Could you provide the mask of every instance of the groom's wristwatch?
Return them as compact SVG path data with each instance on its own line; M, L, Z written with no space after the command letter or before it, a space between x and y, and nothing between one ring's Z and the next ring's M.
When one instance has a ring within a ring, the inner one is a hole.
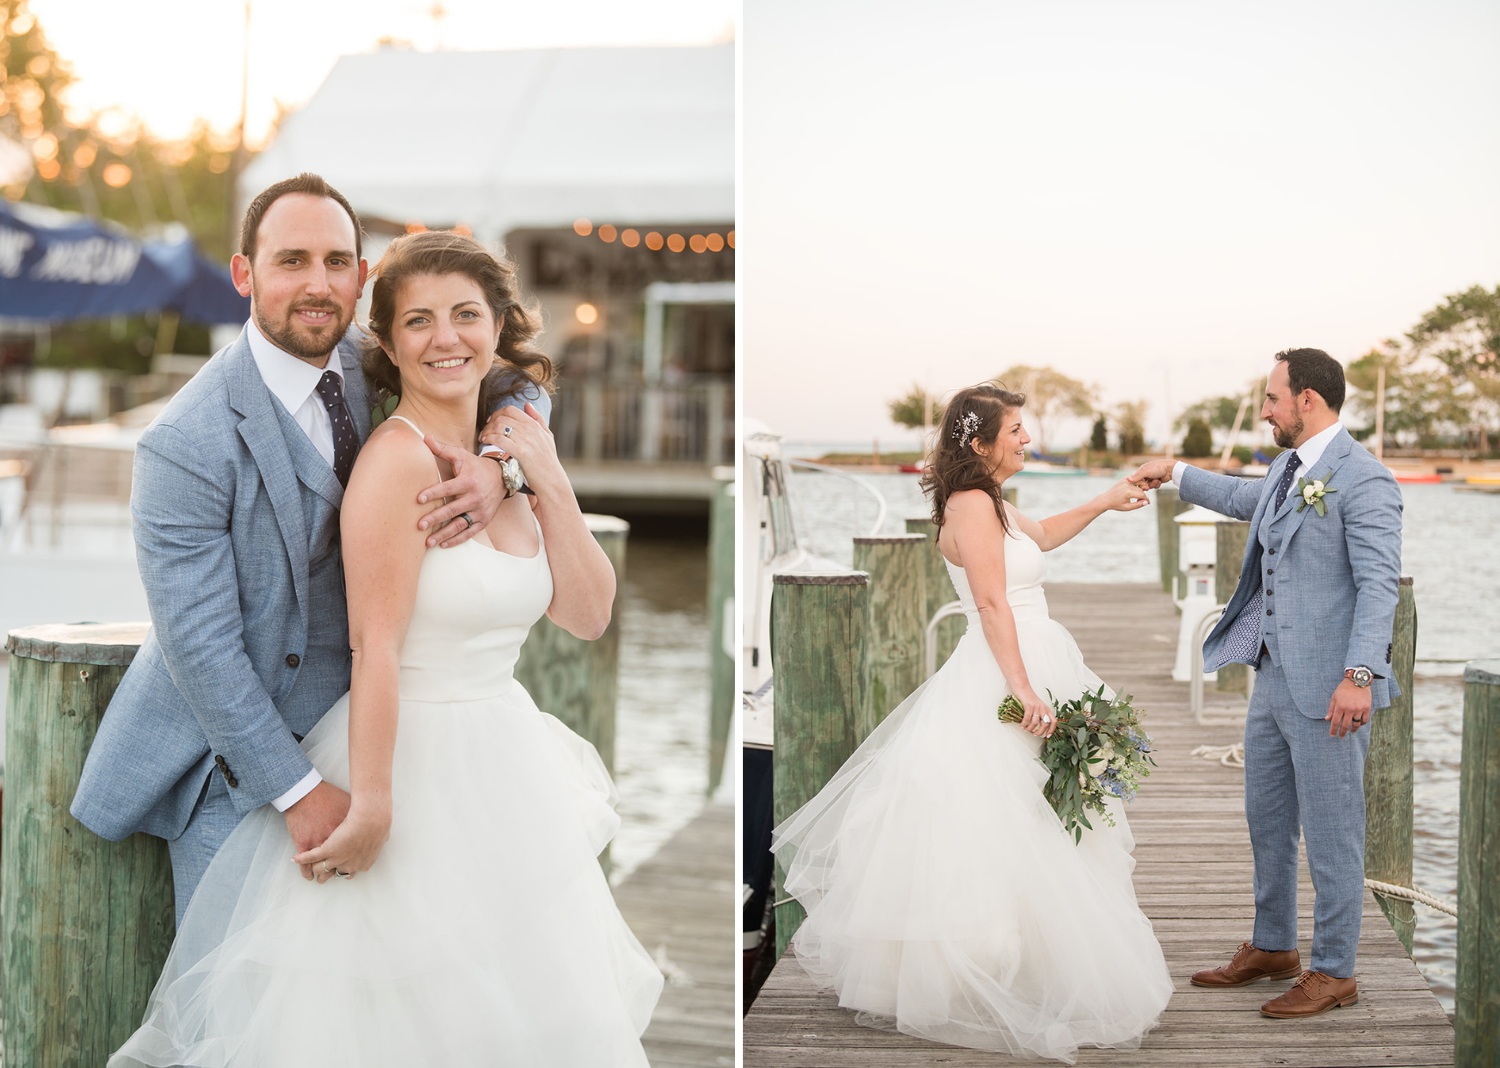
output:
M1374 675L1371 670L1362 666L1355 668L1347 669L1344 674L1345 679L1351 681L1356 687L1365 688L1370 686Z

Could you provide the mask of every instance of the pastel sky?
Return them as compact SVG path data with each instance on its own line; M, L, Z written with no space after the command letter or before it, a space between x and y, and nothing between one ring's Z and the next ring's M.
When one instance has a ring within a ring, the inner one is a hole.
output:
M893 3L889 0L745 0L741 30L743 159L738 270L742 283L743 411L798 439L859 441L902 436L886 416L886 401L918 381L940 394L1020 363L1045 364L1100 386L1105 403L1147 398L1149 435L1164 433L1167 388L1176 409L1206 396L1240 391L1285 346L1319 346L1346 362L1407 328L1446 295L1475 284L1500 285L1500 63L1500 7L1484 0L1177 2L1146 0Z
M446 47L473 50L575 46L693 44L733 38L734 0L554 0L544 3L497 3L487 0L347 0L251 0L248 130L252 143L262 139L279 105L296 106L311 96L341 54L372 50L383 36L406 41L428 50L441 41ZM234 128L239 115L245 6L242 0L153 0L146 4L121 3L117 0L30 0L30 9L39 19L55 48L72 63L78 78L69 103L91 111L115 106L141 117L149 128L165 137L182 137L200 116L224 131ZM430 15L436 5L448 12L439 22Z

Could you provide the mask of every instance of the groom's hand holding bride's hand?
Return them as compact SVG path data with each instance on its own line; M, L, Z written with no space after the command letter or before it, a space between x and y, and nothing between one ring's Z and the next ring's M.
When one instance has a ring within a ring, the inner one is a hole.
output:
M294 855L293 860L321 884L337 874L353 875L370 869L378 858L389 836L391 820L391 800L387 797L381 800L351 803L347 816L320 845Z
M1126 480L1142 489L1154 489L1171 480L1175 464L1173 460L1162 459L1145 462L1133 474L1126 476Z
M287 809L284 814L288 830L295 848L300 852L311 850L323 844L330 835L346 818L350 805L349 794L325 780L319 783L305 796ZM317 877L309 863L301 865L303 878L311 880Z

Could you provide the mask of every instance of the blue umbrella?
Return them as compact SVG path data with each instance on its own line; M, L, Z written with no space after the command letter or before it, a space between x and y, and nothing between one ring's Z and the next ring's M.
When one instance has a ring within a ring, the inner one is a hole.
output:
M116 223L0 199L0 316L58 322L171 309L190 321L213 323L242 322L249 318L250 302L235 291L228 270L207 259L190 239L140 242Z

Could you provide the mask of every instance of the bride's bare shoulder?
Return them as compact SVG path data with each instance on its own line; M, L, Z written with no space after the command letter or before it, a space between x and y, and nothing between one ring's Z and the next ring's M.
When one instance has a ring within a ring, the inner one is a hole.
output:
M992 520L996 520L994 499L982 489L969 489L956 492L947 499L945 506L945 520L959 519L969 521L987 516Z

